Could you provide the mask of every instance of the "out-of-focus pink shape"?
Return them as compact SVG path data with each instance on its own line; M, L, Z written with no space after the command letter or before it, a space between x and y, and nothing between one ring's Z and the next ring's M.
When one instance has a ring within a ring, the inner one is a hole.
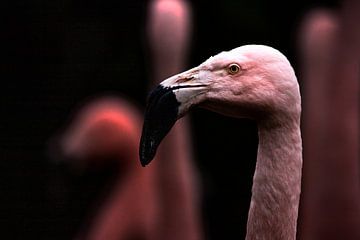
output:
M157 156L158 160L151 163L156 166L158 187L159 187L159 226L157 240L165 240L169 239L176 240L198 240L203 238L202 228L200 218L200 210L199 199L200 195L198 181L198 176L193 163L193 155L191 147L191 142L188 119L182 119L176 125L165 139L159 149ZM184 70L187 54L188 56L192 20L190 6L186 1L176 0L154 0L150 5L147 29L152 60L152 68L153 72L152 79L152 85L155 85L165 78L173 74Z
M355 35L359 34L359 29L355 23L360 21L359 16L359 5L347 1L339 15L325 10L317 10L306 16L300 35L300 50L302 59L303 95L303 113L304 150L303 187L300 212L299 239L360 239L360 221L359 128L359 40Z
M124 154L128 148L136 149L139 135L140 118L138 113L124 100L113 98L106 98L94 102L84 107L74 120L63 137L62 145L65 154L74 157L80 161L90 158L96 159L100 161L104 156L113 155L120 158L120 154ZM128 159L123 159L124 162Z
M101 166L108 159L119 161L120 174L122 174L114 185L112 191L97 210L95 218L90 220L91 223L89 228L82 231L77 239L100 240L110 240L155 239L153 233L155 228L156 218L155 200L156 189L154 183L154 168L150 166L148 171L143 171L138 160L138 149L141 126L141 118L135 108L124 100L116 98L105 98L91 103L82 109L75 118L64 134L61 142L63 151L66 157L78 162L74 163L80 166L89 165L97 167Z
M191 9L187 1L179 0L155 0L151 2L149 9L148 22L147 29L153 67L153 75L154 83L158 83L164 78L181 70L184 70L185 66L186 58L189 52L189 47L192 23Z

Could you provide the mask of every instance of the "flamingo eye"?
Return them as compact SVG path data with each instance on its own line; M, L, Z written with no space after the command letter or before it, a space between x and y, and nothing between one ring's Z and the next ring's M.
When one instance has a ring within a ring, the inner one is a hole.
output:
M234 64L230 64L228 67L228 72L233 75L239 72L240 70L240 66L238 64L232 63Z

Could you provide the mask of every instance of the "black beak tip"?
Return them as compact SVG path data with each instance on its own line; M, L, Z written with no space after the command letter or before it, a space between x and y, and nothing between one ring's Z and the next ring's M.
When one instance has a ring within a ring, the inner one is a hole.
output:
M145 136L142 136L140 143L139 155L140 157L140 162L142 166L143 167L144 167L150 163L153 159L156 153L156 149L157 147L154 148L154 146L153 141L149 139Z
M149 162L145 159L140 159L141 165L142 167L146 167L146 166Z
M150 163L155 156L158 147L161 142L170 130L175 123L178 118L178 108L180 104L177 100L175 94L171 88L167 88L160 85L154 89L150 95L147 106L144 118L144 122L142 134L140 141L140 148L139 152L141 165L144 167Z
M153 159L150 159L142 154L140 154L140 162L142 167L146 167L146 165L148 165L151 161Z

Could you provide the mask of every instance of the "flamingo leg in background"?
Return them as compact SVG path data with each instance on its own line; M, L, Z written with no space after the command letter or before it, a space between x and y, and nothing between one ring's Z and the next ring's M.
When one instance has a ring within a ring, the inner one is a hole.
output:
M307 17L300 38L304 78L304 138L304 168L303 191L300 215L299 239L360 239L360 220L359 127L359 58L360 46L359 29L356 25L360 20L359 15L360 7L358 1L346 1L342 10L339 15L325 11L317 11Z
M159 219L157 240L165 240L169 239L176 240L198 240L203 239L203 236L200 218L200 204L199 199L201 194L199 186L197 173L194 165L188 119L182 119L174 128L164 141L163 146L159 149L158 162L156 165L158 189L159 193ZM156 85L162 80L171 75L184 69L187 55L189 51L189 46L192 20L191 15L191 9L188 2L180 0L153 0L149 7L149 19L147 27L151 57L152 61L153 81L151 85Z
M65 157L77 161L72 163L80 167L95 168L105 164L106 160L114 160L118 162L119 170L119 175L111 190L102 201L100 207L95 206L96 213L94 219L88 219L89 225L84 227L76 239L97 240L131 240L135 239L148 240L156 240L153 233L155 218L155 190L153 168L147 172L142 170L137 162L138 144L141 128L141 118L136 110L124 100L112 98L105 98L91 103L78 113L75 119L62 136L61 144Z

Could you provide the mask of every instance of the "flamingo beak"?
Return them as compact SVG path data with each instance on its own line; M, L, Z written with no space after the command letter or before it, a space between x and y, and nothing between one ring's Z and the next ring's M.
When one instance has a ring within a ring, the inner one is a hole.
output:
M154 157L157 149L162 140L169 132L177 120L186 114L191 106L197 103L196 101L196 97L203 93L207 85L203 84L199 81L199 68L194 68L190 70L171 77L165 80L156 87L150 94L146 108L139 152L142 166L149 164Z

